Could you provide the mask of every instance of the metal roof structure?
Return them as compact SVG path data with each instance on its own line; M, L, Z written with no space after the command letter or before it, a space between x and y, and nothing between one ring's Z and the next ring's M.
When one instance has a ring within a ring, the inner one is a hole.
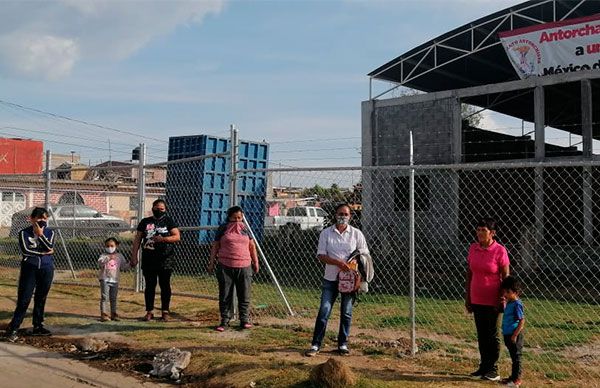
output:
M600 13L600 0L531 0L489 15L448 32L409 51L369 73L371 79L391 82L396 85L375 96L370 95L370 100L376 100L402 86L426 92L438 92L469 88L476 89L485 85L505 83L512 81L521 81L510 62L497 33L522 28L594 15ZM553 82L545 88L545 125L564 130L576 134L581 134L581 86L578 79L562 83ZM533 101L533 89L524 87L517 90L483 93L461 98L462 102L482 107L527 121L534 122ZM593 95L600 95L600 75L590 76ZM594 123L593 137L600 140L600 124ZM594 104L593 117L600 117L600 104Z
M390 81L400 85L427 92L456 89L515 80L519 79L508 59L497 33L547 23L582 17L600 13L600 1L594 0L531 0L492 14L457 28L411 50L369 73L372 78Z

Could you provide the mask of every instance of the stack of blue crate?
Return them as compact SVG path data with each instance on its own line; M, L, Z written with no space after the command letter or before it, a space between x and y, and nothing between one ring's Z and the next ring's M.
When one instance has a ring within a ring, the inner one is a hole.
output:
M197 161L169 164L167 170L166 193L170 213L180 226L217 226L225 221L226 211L230 204L229 195L231 165L229 156L218 156ZM266 206L267 177L265 171L237 174L237 204L243 208L247 219L258 239L262 239ZM231 145L229 139L205 135L169 137L169 147L168 160L172 161L199 156L229 152ZM241 140L239 144L238 163L238 170L251 169L263 169L267 167L268 159L268 143L252 142ZM202 230L199 234L199 242L207 243L212 241L215 232Z

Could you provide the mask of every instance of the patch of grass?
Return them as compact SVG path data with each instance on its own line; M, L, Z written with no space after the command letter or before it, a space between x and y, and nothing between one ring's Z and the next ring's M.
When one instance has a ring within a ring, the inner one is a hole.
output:
M299 332L282 328L264 327L259 330L255 330L250 333L251 340L254 345L263 346L278 346L283 341L291 347L304 347L310 340L310 336L309 332Z
M561 381L565 381L571 378L572 377L569 373L559 372L546 372L545 375L548 378L552 380Z
M462 354L463 352L462 350L453 346L445 346L444 349L446 353L451 354Z
M426 352L436 350L441 348L442 346L439 342L428 339L418 339L417 344L419 352Z
M410 318L403 316L386 316L381 318L380 319L379 325L380 327L389 328L394 328L403 326L404 327L410 325Z
M77 287L72 285L54 284L50 293L47 312L47 325L64 331L79 330L92 334L107 332L122 334L137 349L153 350L176 346L193 351L192 363L186 372L191 385L205 381L241 386L253 381L259 386L271 387L286 386L308 387L308 373L313 364L326 359L306 359L300 354L310 340L320 292L294 288L284 289L295 312L310 319L288 318L280 324L262 324L264 315L255 315L257 326L246 332L231 331L222 336L214 332L213 327L218 318L218 301L174 295L173 309L181 319L170 322L141 322L133 319L144 314L143 294L123 290L120 294L119 310L127 319L120 322L97 323L99 291L94 276L95 270L89 272L93 287ZM443 385L444 380L419 379L417 374L406 377L407 371L430 371L435 374L469 373L477 362L475 329L472 317L463 313L461 300L438 300L431 298L417 302L417 329L419 352L415 358L390 356L397 350L368 345L361 349L358 343L352 361L360 363L358 387L410 387ZM528 383L532 386L542 386L552 380L581 386L600 375L598 368L576 362L563 353L566 347L595 343L599 338L600 306L533 300L526 300L526 347L524 355ZM408 315L408 300L405 296L373 294L355 306L353 325L361 327L360 340L393 340L406 335L410 326ZM270 316L275 311L283 311L281 299L270 284L256 284L253 303L256 312ZM14 308L15 281L4 278L0 282L0 321L7 323ZM216 292L216 279L208 277L182 277L174 279L177 288L197 287L199 293ZM331 322L326 338L329 345L337 343L337 326ZM506 373L509 362L503 349L502 370ZM339 302L331 318L336 320L339 315ZM129 273L125 276L130 282L134 275ZM387 374L377 372L389 367ZM360 349L367 356L361 358Z

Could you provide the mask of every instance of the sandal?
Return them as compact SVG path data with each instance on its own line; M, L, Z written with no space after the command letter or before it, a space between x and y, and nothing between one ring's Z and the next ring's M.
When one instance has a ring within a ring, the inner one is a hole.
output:
M150 321L154 318L154 314L151 312L147 312L145 316L144 316L142 320L145 321Z

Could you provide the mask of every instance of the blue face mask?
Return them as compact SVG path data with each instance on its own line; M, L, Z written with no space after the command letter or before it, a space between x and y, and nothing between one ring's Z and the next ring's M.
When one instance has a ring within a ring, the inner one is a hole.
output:
M38 221L37 222L38 226L41 228L43 228L47 226L47 222L42 220Z

